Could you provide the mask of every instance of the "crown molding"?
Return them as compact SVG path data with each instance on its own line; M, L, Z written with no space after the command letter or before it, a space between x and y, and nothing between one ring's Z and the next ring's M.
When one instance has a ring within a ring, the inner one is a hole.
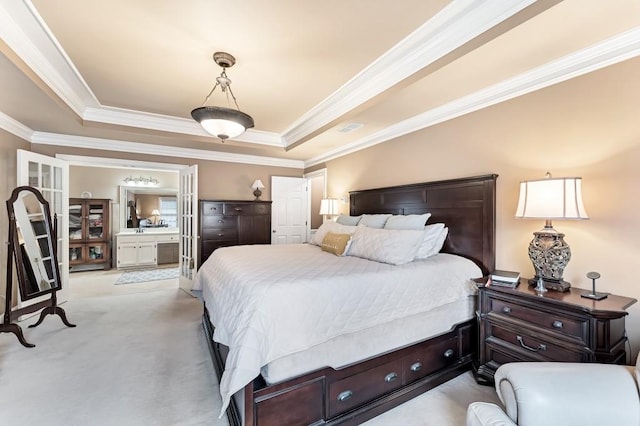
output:
M83 120L87 121L139 128L204 137L217 141L218 139L205 131L198 123L193 120L159 114L106 106L90 107L86 108L82 115ZM277 147L285 147L280 134L249 129L241 135L233 139L235 141L244 142Z
M97 99L59 43L37 12L31 1L27 0L5 1L0 3L0 37L34 72L49 87L79 116L87 106L99 105Z
M122 152L180 158L258 165L304 169L304 161L250 155L229 153L188 148L149 144L125 141L59 134L35 131L31 138L31 142L35 144L51 145L117 152Z
M385 54L297 121L282 135L274 133L249 130L234 140L242 142L281 147L289 146L394 85L478 35L532 4L535 0L524 0L505 2L480 2L472 0L456 0ZM48 86L84 120L133 127L199 136L213 137L187 119L122 109L101 105L49 28L39 15L30 0L20 0L0 3L0 34L7 43Z
M292 145L347 113L453 51L467 42L514 15L536 1L526 0L502 2L498 1L488 2L468 0L460 0L452 2L441 11L355 76L336 91L293 123L282 135L288 146Z
M56 154L56 158L66 161L69 165L76 166L84 166L110 168L134 168L138 170L161 171L177 171L190 167L187 165L183 165L171 163L162 163L125 159L101 157L83 156L64 154Z
M461 116L526 94L603 68L640 55L640 26L606 40L491 86L400 122L339 148L305 161L305 167L310 167L390 140Z
M0 128L22 139L27 141L31 141L32 136L34 132L33 130L9 116L4 113L0 111Z

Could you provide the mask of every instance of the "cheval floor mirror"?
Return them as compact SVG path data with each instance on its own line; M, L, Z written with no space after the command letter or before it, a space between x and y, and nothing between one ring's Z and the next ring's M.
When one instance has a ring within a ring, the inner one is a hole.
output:
M62 285L57 257L57 233L56 218L52 221L49 204L38 189L27 186L20 186L13 190L10 198L6 201L9 218L6 289L4 320L0 327L0 332L14 333L21 344L27 347L35 347L35 345L26 341L21 327L13 321L21 316L41 310L39 320L28 327L37 327L50 314L59 316L67 327L76 327L68 321L64 310L57 305L56 292L60 290ZM14 264L20 298L22 302L38 298L45 299L18 308L13 300L14 291L13 286Z

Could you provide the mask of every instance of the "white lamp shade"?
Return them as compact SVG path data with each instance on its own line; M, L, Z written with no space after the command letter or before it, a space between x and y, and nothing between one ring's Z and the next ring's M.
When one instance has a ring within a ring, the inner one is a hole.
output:
M521 182L520 187L520 192L517 210L515 216L518 218L530 218L550 220L559 219L589 219L583 204L581 186L581 178L577 177L568 177L566 178L552 178Z
M253 189L260 189L260 190L265 188L265 187L261 181L262 180L255 180L251 187Z
M338 200L333 198L327 198L321 200L320 210L319 214L322 215L337 215L338 213Z
M153 209L152 211L152 215L155 216L161 215L160 214L160 213L158 209Z

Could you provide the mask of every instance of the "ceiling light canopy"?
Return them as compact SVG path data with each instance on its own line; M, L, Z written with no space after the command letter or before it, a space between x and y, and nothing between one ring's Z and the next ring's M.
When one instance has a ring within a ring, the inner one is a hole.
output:
M231 81L226 74L226 69L232 67L235 63L235 58L231 55L225 52L217 52L212 55L214 60L222 69L220 76L216 78L216 83L206 97L201 107L195 109L191 111L192 117L201 124L205 131L217 137L223 142L227 139L236 137L243 133L246 129L254 127L254 121L251 116L239 110L238 103L231 89ZM222 92L226 97L231 108L218 106L208 106L206 105L215 90L219 85Z

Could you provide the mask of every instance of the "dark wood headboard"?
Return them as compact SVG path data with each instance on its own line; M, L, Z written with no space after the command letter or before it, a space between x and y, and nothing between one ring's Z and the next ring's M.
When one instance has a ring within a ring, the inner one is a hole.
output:
M432 213L428 223L444 223L449 229L448 237L442 251L459 255L471 259L481 267L485 275L495 269L495 234L496 174L481 176L446 180L350 192L350 214L354 216L362 214L377 214L388 213L402 215Z

